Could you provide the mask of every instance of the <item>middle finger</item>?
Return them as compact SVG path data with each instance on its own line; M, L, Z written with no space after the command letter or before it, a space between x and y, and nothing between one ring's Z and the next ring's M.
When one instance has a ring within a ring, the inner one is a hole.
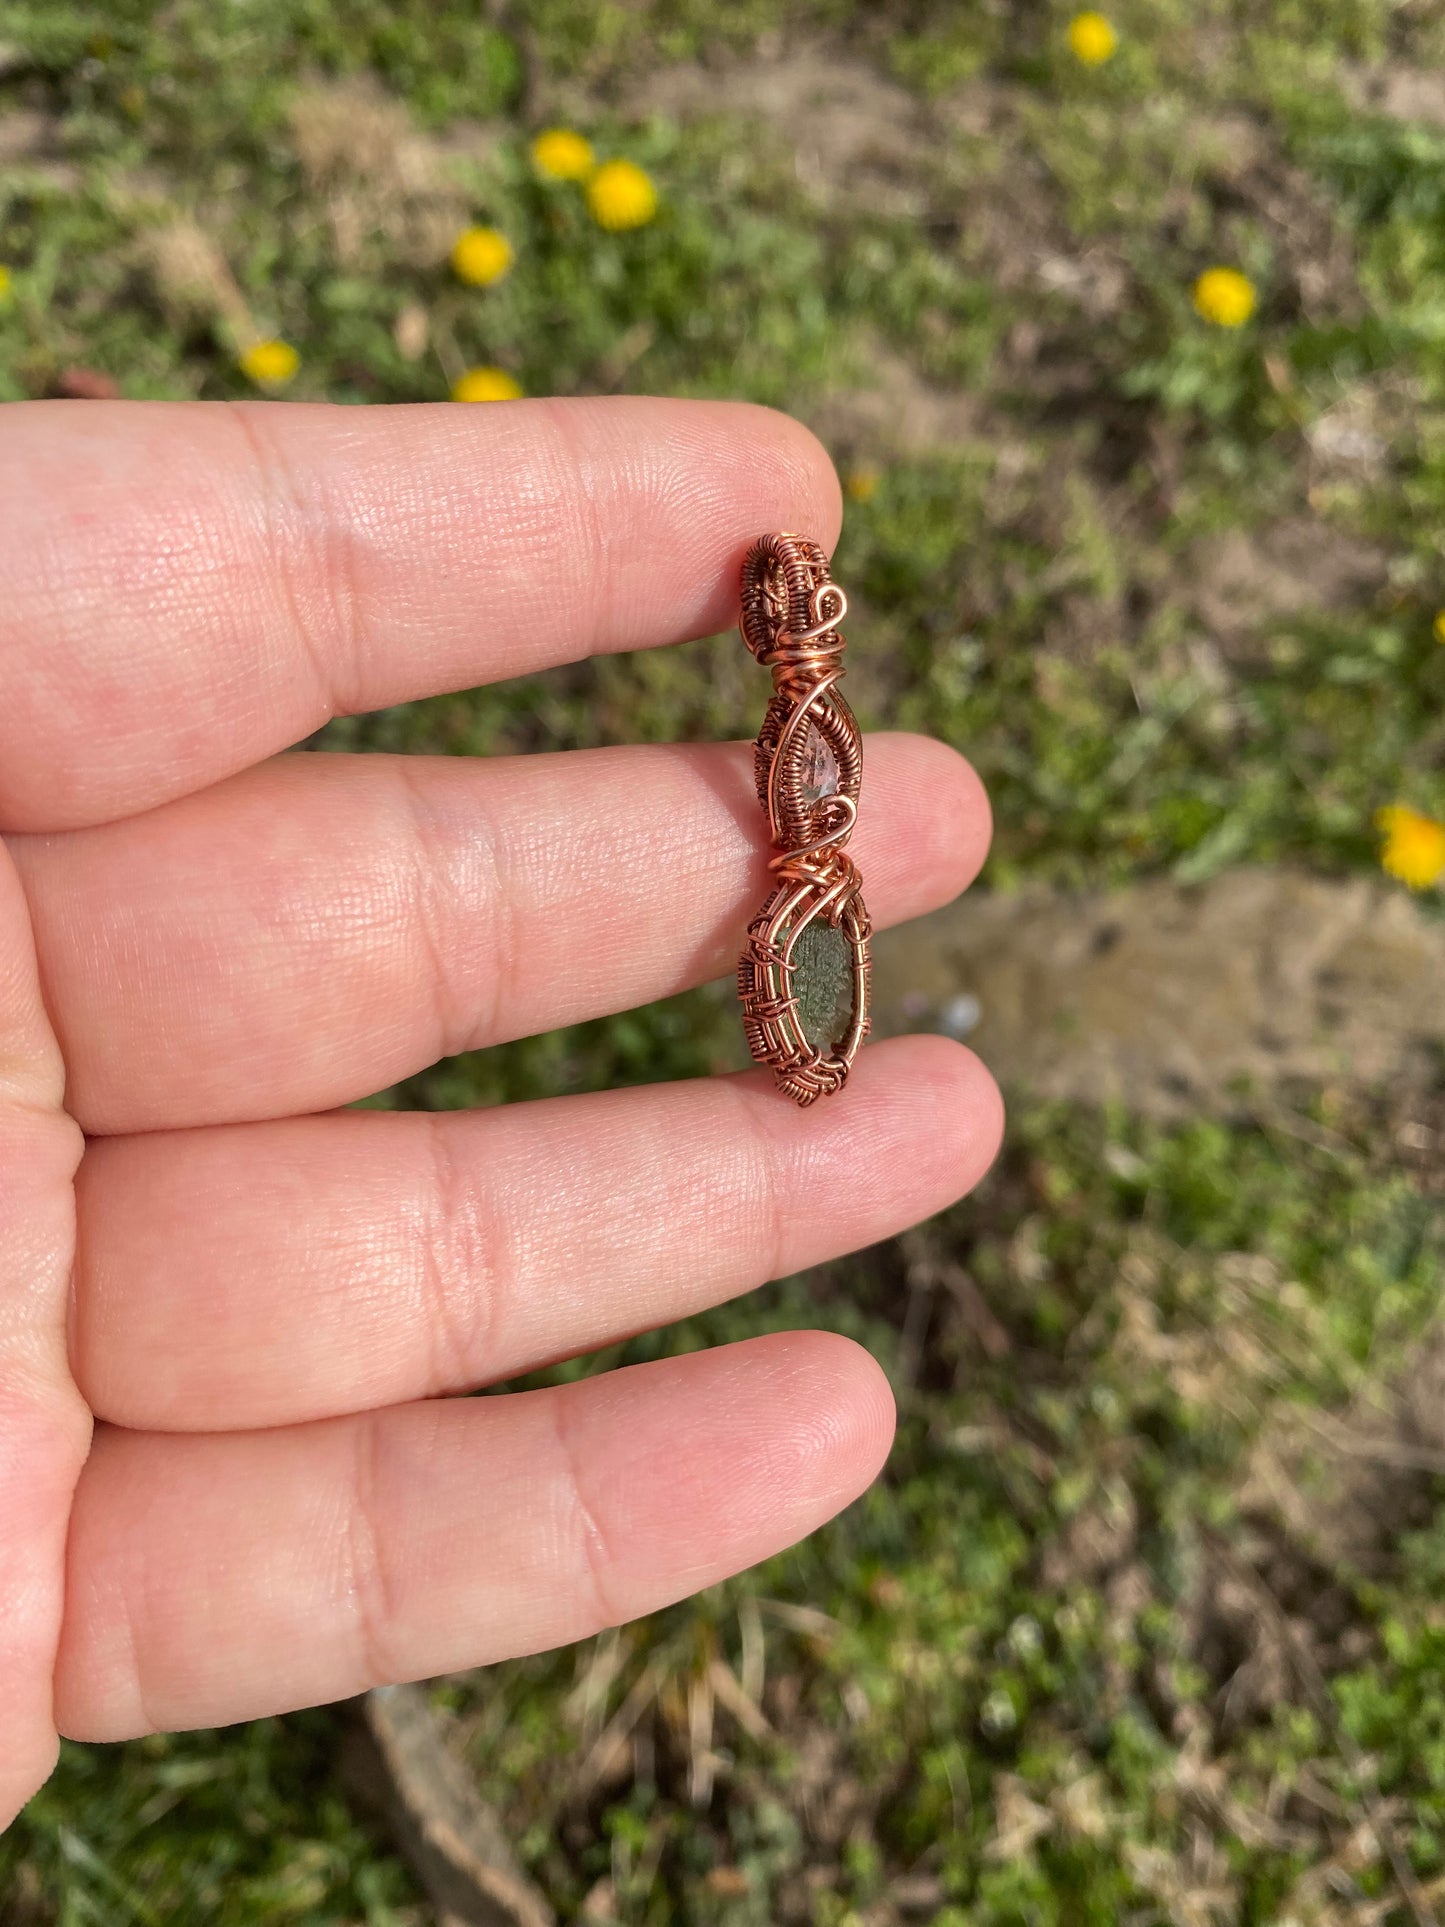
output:
M68 1066L67 1107L91 1135L278 1117L348 1103L455 1053L638 1005L725 973L765 886L765 838L745 744L615 748L493 760L333 755L288 755L144 815L93 828L9 839L29 904L47 998ZM888 733L868 742L866 804L854 843L873 920L885 926L954 897L979 869L990 832L987 800L967 763L932 739Z

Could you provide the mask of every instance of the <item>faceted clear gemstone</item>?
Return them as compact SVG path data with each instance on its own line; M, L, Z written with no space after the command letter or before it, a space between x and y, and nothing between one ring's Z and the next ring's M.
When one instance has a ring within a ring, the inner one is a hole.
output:
M805 802L813 804L837 792L839 776L837 760L831 746L816 725L811 721L807 724L801 768L802 795Z
M790 953L793 965L792 990L798 1005L798 1021L809 1044L826 1051L843 1041L853 1014L852 948L846 933L817 917L801 929Z

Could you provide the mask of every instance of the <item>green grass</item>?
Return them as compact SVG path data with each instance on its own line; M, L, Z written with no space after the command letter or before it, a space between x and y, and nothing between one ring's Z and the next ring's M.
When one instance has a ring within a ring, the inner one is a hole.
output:
M216 1733L158 1736L121 1748L66 1746L60 1769L0 1847L5 1921L55 1920L62 1927L158 1927L158 1923L369 1922L374 1927L407 1927L421 1918L407 1871L370 1839L354 1817L335 1771L337 1721L324 1712L261 1722Z
M866 722L927 729L967 750L991 786L999 834L987 881L1095 885L1279 859L1337 873L1374 867L1374 811L1397 798L1445 817L1445 654L1431 627L1445 599L1444 132L1356 105L1361 65L1438 71L1445 31L1435 15L1368 0L1119 6L1117 59L1086 73L1064 51L1062 11L755 1L479 9L460 0L178 0L171 6L0 3L0 111L33 115L41 136L0 173L0 397L50 393L74 365L111 374L132 397L237 397L238 313L299 348L298 399L438 401L467 364L500 363L532 393L627 390L755 397L819 423L845 470L876 470L877 489L849 506L838 565L856 607L849 690ZM1393 1876L1359 1830L1378 1798L1423 1881L1439 1871L1445 1795L1437 1613L1445 1527L1427 1471L1394 1478L1387 1543L1330 1541L1342 1470L1309 1429L1407 1375L1439 1292L1439 1211L1391 1165L1385 1119L1350 1111L1156 1132L1125 1118L1023 1110L989 1189L925 1234L628 1348L631 1357L809 1320L856 1332L899 1374L906 1422L888 1478L833 1528L759 1572L597 1647L506 1667L447 1691L468 1722L479 1775L566 1918L605 1879L628 1921L882 1923L906 1876L945 1927L1031 1922L1387 1919ZM68 1748L58 1776L0 1848L0 1917L23 1921L407 1921L426 1917L407 1875L360 1825L336 1777L334 1714L108 1749ZM752 732L757 694L734 638L706 639L333 724L326 746L468 755ZM744 59L813 42L874 72L902 160L858 160L818 203L793 165L792 125L720 111L680 124L647 108L647 78L674 61ZM727 987L438 1066L376 1102L450 1106L700 1073L737 1061ZM647 230L603 237L574 187L536 181L525 148L543 108L653 173L663 210ZM713 1660L757 1684L776 1739L717 1712L717 1789L698 1805L692 1713ZM495 290L463 289L444 264L450 234L472 219L504 227L518 265ZM1237 333L1209 329L1189 304L1193 277L1216 262L1250 272L1259 314ZM955 404L948 435L893 437L898 408L849 402L904 371L918 405ZM611 1777L596 1777L598 1725L652 1664L644 1714ZM1301 1495L1304 1524L1261 1501L1260 1478L1279 1459ZM1242 573L1228 621L1210 600L1227 555ZM917 1282L929 1258L970 1281L961 1293ZM429 345L409 359L399 317L421 310ZM893 167L914 211L889 213ZM1278 564L1274 532L1308 530Z
M1346 1598L1356 1657L1333 1681L1344 1739L1310 1713L1301 1691L1228 1695L1230 1673L1264 1635L1220 1606L1217 1550L1268 1530L1239 1500L1240 1469L1285 1406L1335 1405L1370 1376L1404 1370L1436 1307L1445 1226L1371 1148L1378 1120L1363 1116L1316 1148L1257 1129L1198 1125L1171 1132L1047 1109L1016 1118L1010 1153L979 1199L941 1218L908 1254L928 1325L921 1378L903 1372L899 1319L909 1262L856 1260L626 1349L650 1357L771 1325L839 1324L872 1345L898 1379L904 1423L889 1478L831 1529L752 1574L593 1649L507 1666L450 1695L474 1720L473 1757L550 1893L576 1907L593 1881L612 1876L626 1920L845 1921L878 1902L903 1868L936 1882L942 1922L1115 1921L1130 1907L1163 1906L1171 1879L1190 1884L1187 1786L1202 1736L1219 1737L1218 1772L1242 1821L1210 1816L1235 1919L1275 1919L1303 1870L1331 1852L1330 1826L1285 1792L1307 1775L1357 1808L1349 1745L1380 1746L1381 1792L1398 1798L1424 1874L1437 1870L1445 1763L1434 1742L1435 1632L1416 1575L1443 1552L1433 1520L1383 1584L1340 1562L1281 1606L1303 1617L1305 1647L1327 1653ZM690 1693L716 1657L745 1672L749 1618L764 1630L765 1704L783 1729L777 1741L752 1737L719 1711L724 1795L692 1810ZM587 1798L589 1746L649 1664L658 1674L641 1723L641 1769ZM822 1748L844 1816L809 1826L808 1761ZM1306 1449L1296 1459L1300 1490L1324 1527L1341 1499ZM1017 1783L1043 1812L1026 1849L999 1854ZM926 1283L928 1257L945 1256L970 1281L963 1293ZM718 1866L742 1872L748 1891L721 1904L707 1882ZM809 1915L797 1912L798 1875L817 1868ZM1361 1894L1381 1891L1379 1858L1357 1870Z
M867 1254L565 1370L599 1369L766 1329L823 1323L867 1342L896 1376L904 1423L888 1478L831 1528L743 1578L587 1648L505 1666L450 1687L482 1785L566 1918L600 1879L614 1879L624 1920L843 1923L883 1895L902 1870L931 1883L942 1922L995 1924L1163 1917L1171 1880L1201 1888L1200 1826L1239 1920L1279 1919L1299 1880L1338 1855L1341 1831L1320 1799L1359 1819L1355 1747L1367 1749L1423 1878L1438 1870L1445 1817L1445 1748L1440 1744L1438 1590L1445 1534L1425 1476L1402 1482L1392 1515L1374 1520L1331 1456L1280 1414L1327 1408L1407 1370L1436 1308L1445 1225L1382 1153L1377 1116L1320 1119L1314 1146L1262 1124L1162 1129L1048 1108L1016 1117L1008 1155L978 1200L943 1216L903 1256ZM405 1876L361 1834L336 1785L329 1714L107 1749L67 1747L61 1771L0 1851L0 1866L68 1896L61 1920L404 1920ZM1241 1613L1219 1548L1264 1545L1262 1596L1295 1617L1311 1665L1331 1671L1335 1728L1296 1680L1234 1676L1268 1641L1267 1603ZM695 1808L690 1696L718 1658L751 1682L778 1735L747 1732L717 1709L718 1792ZM1348 1511L1360 1546L1353 1560L1283 1532L1239 1493L1242 1468L1269 1443L1285 1456L1322 1541ZM647 1666L655 1674L623 1758L597 1783L596 1741ZM1190 1804L1207 1734L1228 1809ZM1349 1868L1359 1897L1389 1890L1379 1853ZM1022 1790L1038 1809L1025 1847L1003 1853ZM922 1369L906 1365L900 1314L914 1294ZM818 1760L838 1812L819 1815ZM743 1876L742 1894L716 1888L719 1867ZM967 1285L928 1282L942 1259ZM1382 1567L1372 1535L1402 1543ZM796 1912L807 1870L812 1914Z
M1442 577L1440 134L1351 114L1322 75L1303 91L1297 54L1268 91L1253 38L1198 20L1228 51L1207 75L1177 22L1145 14L1114 65L1085 75L1051 29L991 53L1003 92L995 129L921 148L915 168L934 215L926 226L836 202L818 211L794 181L783 130L744 130L734 115L677 125L597 113L587 128L601 149L639 159L663 187L663 216L640 234L602 236L574 187L538 182L527 163L511 42L455 9L306 6L133 8L102 27L83 8L10 13L36 63L9 91L56 114L62 163L20 164L2 192L13 297L0 323L0 394L40 393L73 361L114 373L132 395L246 393L220 309L155 265L157 236L194 222L219 249L260 329L294 341L304 361L292 394L354 401L436 399L469 362L501 362L533 393L613 387L750 396L810 414L838 387L866 387L881 344L933 384L979 397L977 433L920 459L863 443L840 454L882 465L878 495L852 513L842 554L862 603L873 669L856 677L867 720L902 719L969 748L999 797L999 875L1117 876L1167 866L1193 878L1235 861L1290 857L1338 868L1371 861L1373 810L1397 795L1439 812L1445 661L1430 629ZM348 730L346 740L484 748L746 730L743 686L648 658L585 680L567 674ZM1199 645L1199 542L1313 509L1322 546L1338 535L1379 541L1378 567L1346 608L1263 615L1257 648L1237 662ZM402 98L414 129L438 142L421 189L371 148L317 154L317 90L364 69ZM1385 475L1310 479L1304 437L1324 415L1386 376L1412 400ZM540 32L557 63L620 86L645 55L634 12L585 17L562 7ZM937 88L978 66L978 27L944 28L942 10L930 29L874 37L879 68ZM515 239L519 267L493 291L463 289L441 259L449 223L493 220ZM1262 289L1259 320L1236 332L1208 328L1189 307L1192 276L1216 258L1244 264ZM1029 250L1095 259L1116 284L1107 317L1027 275ZM1375 43L1383 21L1364 9L1316 32L1312 53L1341 57ZM426 308L434 351L405 361L394 324L409 303ZM692 46L702 16L660 8L663 47ZM458 115L490 117L487 139L442 140ZM310 77L301 94L269 54L280 43Z

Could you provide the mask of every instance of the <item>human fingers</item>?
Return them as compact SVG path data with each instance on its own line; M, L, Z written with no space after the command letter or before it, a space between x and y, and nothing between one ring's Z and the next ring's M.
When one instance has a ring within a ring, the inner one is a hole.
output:
M74 1253L73 1175L81 1150L80 1133L62 1110L64 1067L45 1013L23 896L13 869L0 848L0 1830L5 1827L54 1766L58 1743L52 1709L51 1676L61 1620L66 1534L71 1494L90 1441L90 1415L73 1381L67 1359L65 1314Z
M710 1584L806 1535L859 1493L878 1472L893 1432L887 1380L864 1351L829 1333L769 1337L591 1378L562 1388L496 1398L423 1402L307 1425L244 1433L180 1436L100 1428L76 1498L69 1546L70 1590L54 1690L61 1732L91 1741L240 1720L562 1644L651 1611Z
M858 1058L844 1098L801 1112L757 1073L527 1103L469 1113L353 1113L95 1141L81 1170L79 1252L70 1323L73 1371L98 1416L137 1429L215 1430L284 1424L473 1387L685 1317L767 1281L892 1235L953 1202L976 1183L996 1155L1003 1117L996 1087L975 1056L945 1038L917 1036L874 1045Z
M105 1134L282 1115L336 1106L383 1087L446 1055L633 1006L727 972L766 886L765 837L745 745L622 748L498 760L307 756L287 757L137 818L67 834L10 839L27 892L48 998L69 1067L68 1105L89 1132ZM866 744L865 804L854 841L870 912L881 927L952 899L982 864L989 832L988 801L964 759L930 738L883 734Z
M108 820L200 788L307 736L327 719L610 651L653 646L726 627L735 617L738 567L749 542L767 528L800 527L830 547L840 518L837 481L819 443L789 418L754 405L625 397L467 406L348 407L298 404L13 403L0 412L0 656L5 664L5 703L0 708L0 828L46 830Z

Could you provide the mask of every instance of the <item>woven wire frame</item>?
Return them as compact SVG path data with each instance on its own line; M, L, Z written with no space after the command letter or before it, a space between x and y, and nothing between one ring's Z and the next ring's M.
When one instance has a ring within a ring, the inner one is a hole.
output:
M742 570L740 630L752 654L772 672L774 691L755 745L755 781L775 852L769 864L777 882L750 925L737 972L745 1035L755 1061L770 1068L780 1089L804 1107L842 1088L870 1027L871 925L862 897L860 874L845 848L856 818L862 771L861 733L838 688L845 640L837 627L847 609L846 595L831 579L826 556L817 543L783 532L763 537L750 549ZM795 990L796 947L804 930L819 919L841 932L849 949L852 1000L843 1035L815 1044L806 1035ZM837 787L826 796L809 797L806 782L814 730L831 753L837 769Z

